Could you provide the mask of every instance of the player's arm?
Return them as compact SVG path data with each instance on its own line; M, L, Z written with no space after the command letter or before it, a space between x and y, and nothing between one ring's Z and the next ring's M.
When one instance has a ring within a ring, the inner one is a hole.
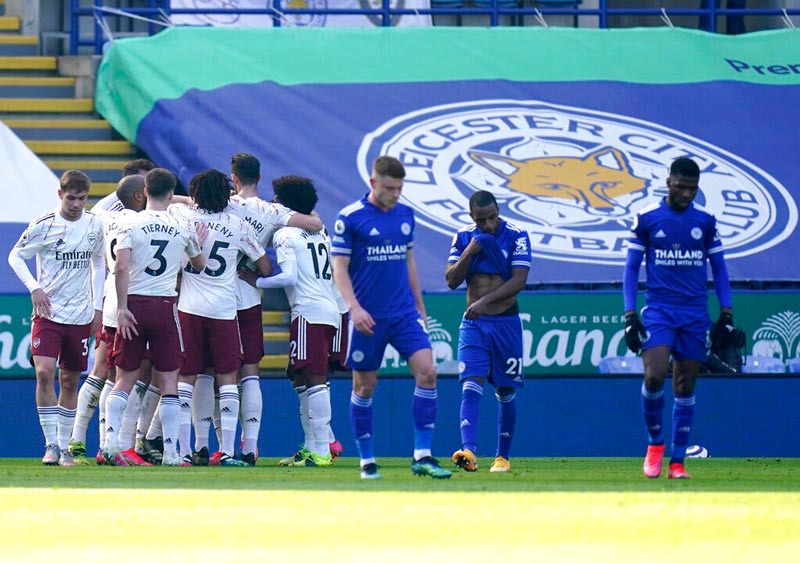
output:
M323 228L323 223L320 217L316 212L311 212L313 213L308 215L299 213L294 213L288 217L287 226L295 227L314 233L321 231Z
M297 259L295 250L290 240L282 235L285 231L280 231L274 241L277 261L281 268L281 272L275 275L267 277L258 277L255 281L254 285L259 288L277 288L297 285L298 273ZM248 275L249 269L244 268L240 270L240 278L244 275ZM255 277L255 272L251 274Z
M466 310L465 317L469 319L475 319L485 312L487 307L492 304L515 296L526 286L529 268L517 267L512 268L511 277L495 289L469 305Z
M409 248L407 251L407 267L410 287L414 298L416 308L427 327L427 317L426 310L419 281L417 266L414 258L413 249Z
M128 292L130 280L131 254L131 248L118 248L115 266L115 288L117 296L117 312L118 332L126 339L132 339L134 335L138 335L138 331L136 328L137 321L134 316L128 309Z
M463 283L468 273L471 264L475 255L481 251L480 244L476 238L472 238L467 246L461 251L458 236L457 234L453 239L445 275L449 289L455 289Z
M91 276L94 306L95 314L91 326L91 333L94 334L99 329L102 322L103 297L103 293L106 271L104 245L102 242L98 245L99 253L92 254L91 263Z
M342 255L333 255L333 274L335 283L338 289L348 306L353 325L360 333L372 335L375 322L371 316L360 304L355 295L354 290L349 272L350 256Z
M38 231L31 225L23 234L18 242L10 252L8 258L8 262L18 278L25 286L31 294L33 315L49 319L50 313L50 303L49 298L29 269L26 260L32 258L42 247L42 238L37 236Z

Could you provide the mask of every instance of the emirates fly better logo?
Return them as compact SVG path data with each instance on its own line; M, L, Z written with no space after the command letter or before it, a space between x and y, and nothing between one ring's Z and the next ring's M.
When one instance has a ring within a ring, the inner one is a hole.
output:
M695 201L699 207L715 215L728 257L748 256L780 243L791 233L797 222L797 208L785 188L767 173L751 163L705 141L656 124L614 114L535 101L491 100L432 107L396 117L365 137L359 150L358 163L361 176L367 181L372 160L381 153L398 157L407 169L402 201L414 208L419 223L447 235L472 222L468 214L468 197L477 190L490 190L498 200L504 218L529 231L536 257L573 262L618 265L624 264L628 233L636 213L664 197L669 164L677 157L688 156L697 161L702 171L701 190Z

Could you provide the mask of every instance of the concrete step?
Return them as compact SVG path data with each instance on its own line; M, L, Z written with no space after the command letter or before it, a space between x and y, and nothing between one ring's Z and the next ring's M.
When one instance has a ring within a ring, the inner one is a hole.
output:
M48 56L0 56L0 70L20 70L53 71L57 70L57 61L56 57Z
M16 76L0 76L0 97L5 98L70 98L75 96L75 78L69 77Z
M263 332L263 338L265 342L279 342L285 344L289 341L289 331L283 331L279 330L271 331L267 330Z
M20 18L16 16L0 16L0 31L7 31L18 32L20 29Z
M93 99L46 98L32 98L28 99L20 98L0 98L0 113L28 113L32 114L49 113L86 113L93 112Z
M26 140L25 143L30 149L38 155L82 155L86 156L105 155L124 155L129 156L136 154L136 149L127 141L95 141L87 140L83 141L67 140Z
M113 159L69 158L44 158L43 161L59 178L65 170L72 169L76 169L81 170L87 174L93 182L118 182L121 177L123 168L130 159Z
M0 35L0 56L39 56L39 48L38 37L32 36Z
M280 325L285 326L290 323L290 315L288 311L262 311L262 325Z
M3 122L23 140L81 140L109 141L114 139L114 132L110 125L107 121L99 119L8 119Z
M282 371L286 368L288 361L286 353L282 354L268 354L263 357L259 363L259 368L263 370L278 370Z
M100 199L111 193L116 190L117 182L92 182L89 193L89 197L92 198ZM121 177L121 171L120 174Z

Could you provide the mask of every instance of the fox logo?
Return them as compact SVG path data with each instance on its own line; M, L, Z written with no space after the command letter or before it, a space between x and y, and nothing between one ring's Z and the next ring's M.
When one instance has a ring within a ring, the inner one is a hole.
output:
M551 260L604 265L623 265L631 226L640 211L661 201L667 193L666 182L671 161L680 156L691 155L701 168L703 189L694 202L700 209L711 210L718 217L741 217L747 212L747 226L718 223L728 258L747 256L778 244L792 233L798 221L797 207L788 190L757 166L706 141L661 124L589 108L560 105L538 100L486 99L432 106L393 117L365 136L359 149L359 173L366 183L370 176L372 159L387 153L413 165L407 167L401 201L417 213L420 237L429 229L450 237L457 230L470 225L469 198L478 190L490 191L497 199L503 219L529 233L533 256ZM736 197L732 197L731 186L736 186Z
M528 195L535 199L556 203L562 202L579 207L589 214L618 215L628 214L632 202L645 197L648 181L634 175L633 170L626 155L615 147L605 147L577 157L559 156L543 156L520 160L505 156L478 151L469 151L468 156L476 163L506 179L506 187L515 192ZM633 201L628 198L627 205L621 203L623 196L637 195ZM511 172L506 171L510 166Z

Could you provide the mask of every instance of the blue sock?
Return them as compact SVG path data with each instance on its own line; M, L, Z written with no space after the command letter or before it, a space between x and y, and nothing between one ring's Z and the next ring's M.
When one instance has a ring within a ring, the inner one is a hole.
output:
M436 388L428 389L415 386L412 406L414 425L414 450L431 450L437 410L437 392Z
M468 449L477 455L477 437L480 401L483 393L483 386L475 380L468 379L463 382L460 412L460 429L462 449Z
M350 418L351 426L359 454L360 459L365 460L374 460L374 452L373 421L372 398L362 398L351 392L350 403Z
M496 397L498 404L497 426L498 434L497 451L496 456L501 456L508 459L515 426L517 408L516 410L515 391L513 388L499 388L496 393Z
M695 396L691 395L687 397L675 396L673 407L673 420L672 449L670 463L684 463L685 455L688 444L695 411Z
M657 391L648 391L644 383L641 388L642 408L647 429L649 444L654 444L659 445L664 443L663 432L663 413L665 401L663 394L663 388Z

